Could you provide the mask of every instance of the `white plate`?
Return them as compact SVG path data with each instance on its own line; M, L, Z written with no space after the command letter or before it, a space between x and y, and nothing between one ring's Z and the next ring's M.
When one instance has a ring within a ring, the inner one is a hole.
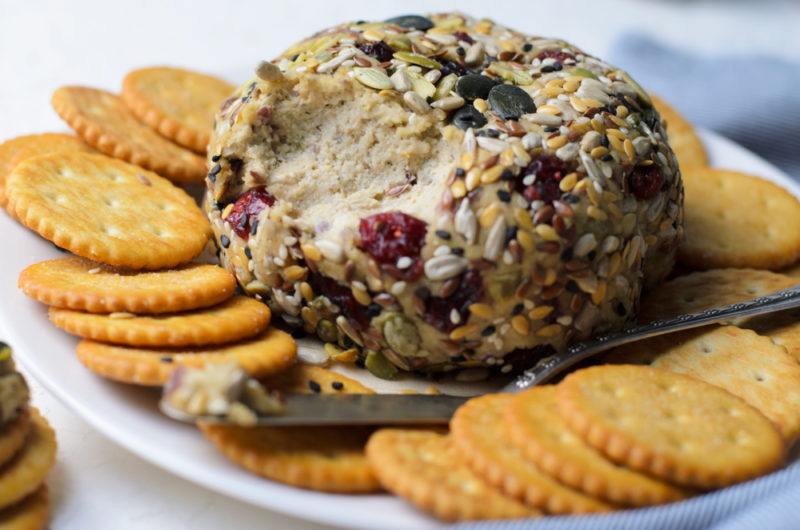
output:
M175 423L158 414L155 406L158 395L156 391L129 387L105 381L89 373L74 357L75 340L48 323L45 307L26 298L16 287L17 274L26 266L38 261L63 255L51 245L18 225L7 216L0 214L3 255L0 262L0 326L3 338L14 347L17 357L38 381L92 425L111 439L141 457L173 473L207 488L261 507L324 524L369 529L377 528L420 529L437 528L441 525L397 499L386 495L339 495L310 492L285 486L255 477L230 463L220 455L190 426ZM733 143L705 131L702 135L715 166L733 168L759 175L781 185L800 197L800 186L775 167Z

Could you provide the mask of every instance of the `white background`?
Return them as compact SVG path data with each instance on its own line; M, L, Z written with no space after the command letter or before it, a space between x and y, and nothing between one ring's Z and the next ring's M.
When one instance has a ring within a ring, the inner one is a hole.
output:
M272 57L300 37L345 19L382 19L396 14L457 9L478 16L487 16L526 32L566 38L592 53L604 56L620 31L645 30L668 42L699 53L730 52L767 52L795 59L800 58L800 1L708 1L554 0L426 2L418 1L377 1L329 2L308 0L287 2L153 1L117 3L110 1L0 1L0 141L19 134L65 129L48 104L51 92L61 84L83 84L116 90L126 71L143 65L164 64L194 68L222 76L236 83L244 80L259 60ZM294 528L300 530L324 528L260 510L205 491L169 475L112 445L34 384L34 401L48 416L59 433L59 462L50 481L56 500L53 529L145 529ZM3 253L14 250L1 246Z

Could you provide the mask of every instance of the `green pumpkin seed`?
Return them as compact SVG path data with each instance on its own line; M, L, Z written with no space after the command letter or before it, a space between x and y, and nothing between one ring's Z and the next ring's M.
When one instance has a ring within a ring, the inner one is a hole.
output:
M506 81L519 85L529 85L533 83L533 78L529 73L510 66L506 63L500 62L494 62L486 70L499 76Z
M433 22L428 18L418 15L402 15L385 20L386 23L393 24L405 28L426 31L434 26Z
M398 370L381 352L373 350L367 350L365 365L369 372L379 378L390 380L397 378L398 374Z
M326 342L334 343L338 341L338 330L336 326L332 321L325 319L321 319L318 323L316 327L316 333L320 339Z
M399 313L391 312L387 316L383 325L382 330L387 343L396 353L404 357L414 357L418 354L420 342L420 338L416 326L406 317Z
M409 51L413 48L410 39L402 35L396 34L398 35L392 34L386 36L384 42L392 48L396 50Z
M595 74L584 68L577 67L566 70L568 74L581 77L589 78L597 80L599 78Z
M618 73L621 78L633 88L642 102L649 106L652 106L652 101L649 96L646 92L627 72L623 71L619 71Z
M392 89L393 87L391 80L383 71L376 68L369 67L367 68L354 68L355 78L361 83L371 88L379 90Z
M422 55L403 51L393 53L394 58L408 63L431 69L441 69L441 64L436 61Z

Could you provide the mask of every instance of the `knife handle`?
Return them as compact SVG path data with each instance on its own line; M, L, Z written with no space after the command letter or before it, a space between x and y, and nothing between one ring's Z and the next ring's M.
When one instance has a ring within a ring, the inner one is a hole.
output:
M618 332L607 334L571 346L562 352L542 359L503 388L503 392L518 392L547 382L579 362L615 347L656 336L694 328L730 319L760 315L800 307L800 286L796 286L745 302L709 309L698 313L686 314L668 319L658 320L642 325L631 327Z

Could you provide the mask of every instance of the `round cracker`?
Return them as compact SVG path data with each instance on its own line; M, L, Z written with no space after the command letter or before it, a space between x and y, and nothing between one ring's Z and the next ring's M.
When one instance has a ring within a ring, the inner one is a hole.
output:
M25 159L33 156L63 152L81 151L86 152L95 152L92 148L74 135L58 133L43 133L17 137L0 144L0 207L5 207L7 202L5 195L5 182L7 177L18 163Z
M49 318L56 326L74 335L102 342L134 346L153 347L178 347L220 344L250 338L265 330L269 323L271 314L269 308L263 303L247 296L236 296L218 305L183 313L146 316L138 316L128 313L102 315L50 307Z
M693 167L683 171L685 194L685 238L679 249L679 261L695 269L708 269L730 267L765 269L778 269L794 262L800 257L800 202L791 193L772 183L754 176L732 171L709 168Z
M135 70L127 74L123 80L121 96L122 100L138 119L167 138L182 146L204 154L209 143L215 115L223 101L234 92L235 87L216 77L183 69L167 67L152 67Z
M205 159L174 144L137 120L118 96L106 91L87 87L67 86L55 90L51 101L53 108L84 141L106 155L132 163L160 174L175 182L184 183L201 183L207 172Z
M563 484L582 491L588 495L611 503L635 506L644 506L682 500L690 495L687 491L615 464L587 444L571 430L557 411L555 386L540 386L516 395L504 411L511 440L538 468Z
M286 371L268 379L262 381L268 388L277 390L286 393L308 393L312 392L325 394L329 393L356 394L374 394L374 390L353 379L328 369L316 366L298 363Z
M271 327L258 336L252 339L233 344L187 350L165 349L146 349L111 345L84 339L78 344L76 352L79 360L90 370L100 376L121 382L147 386L164 386L177 366L200 368L213 363L237 363L252 377L266 377L280 372L290 367L296 360L296 344L289 334Z
M230 272L216 265L191 263L178 266L174 269L149 272L133 271L111 267L78 257L67 257L40 262L29 266L20 273L17 286L28 296L50 306L94 313L130 312L136 314L156 314L185 311L215 305L231 297L236 290L236 279Z
M41 487L55 460L57 444L54 432L48 423L39 413L36 409L31 409L32 426L25 448L0 471L0 509L4 509L17 503Z
M639 316L640 322L649 322L655 320L669 318L684 314L700 312L706 309L728 305L750 300L792 287L800 283L800 279L768 271L747 269L718 269L700 272L696 272L675 278L662 284L643 296Z
M800 434L800 364L781 346L777 345L769 338L748 330L732 326L712 326L688 331L655 337L615 349L607 358L608 362L627 364L644 364L686 374L724 389L737 396L760 411L775 424L790 445Z
M448 521L519 518L540 515L539 511L528 507L514 499L506 496L475 475L460 459L453 449L449 437L430 430L414 430L384 429L373 434L367 445L367 456L380 483L389 491L441 519Z
M537 468L508 438L508 429L504 419L504 411L514 397L506 394L491 394L472 399L457 410L450 423L451 433L454 447L476 474L508 495L551 514L569 514L611 511L612 506L561 484Z
M7 179L7 194L10 207L21 222L55 244L80 256L111 265L136 269L164 269L189 261L203 250L211 232L207 219L189 195L156 174L106 156L75 152L34 157L21 162Z
M364 447L371 432L369 428L355 427L237 427L200 423L199 427L208 440L227 458L251 472L269 479L297 487L321 491L344 493L364 493L378 491L380 487L371 470L364 453Z
M764 415L740 398L722 389L689 376L662 369L632 365L605 365L587 368L568 375L556 388L559 412L569 427L587 443L615 462L676 484L703 489L727 486L765 474L781 466L785 457L784 441L774 426Z
M742 327L753 330L761 335L768 336L776 344L783 347L794 358L796 362L800 363L800 309L797 308L776 313L772 313L758 317L750 318L739 324Z
M50 505L49 492L46 485L42 485L38 490L19 503L0 512L0 530L44 530L47 526L50 514Z
M2 466L13 458L22 448L29 435L31 428L31 420L30 413L27 409L20 412L18 416L12 421L0 427L0 466Z
M669 143L677 158L682 171L694 166L707 166L709 162L706 151L693 126L675 109L657 96L649 94L654 106L659 113L666 126Z

